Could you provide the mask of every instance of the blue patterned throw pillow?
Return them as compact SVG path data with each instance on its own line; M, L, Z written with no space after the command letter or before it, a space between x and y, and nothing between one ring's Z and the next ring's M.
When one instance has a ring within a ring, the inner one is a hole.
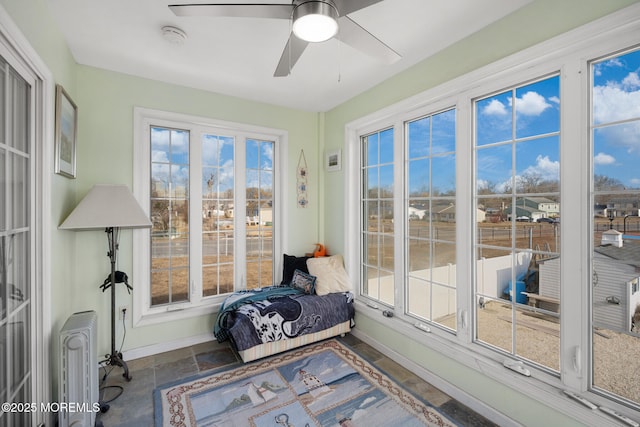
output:
M302 271L298 269L296 269L293 274L293 277L290 286L301 290L307 294L315 294L315 287L316 277Z

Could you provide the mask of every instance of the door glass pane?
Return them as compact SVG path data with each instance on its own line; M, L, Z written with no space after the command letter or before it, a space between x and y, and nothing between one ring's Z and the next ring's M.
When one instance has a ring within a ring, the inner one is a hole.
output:
M189 197L189 131L152 126L151 131L151 190L150 207L152 224L151 237L152 258L151 263L151 306L185 301L189 300Z
M28 158L17 154L10 154L9 157L10 160L9 171L12 177L12 184L9 189L11 196L9 226L11 228L20 228L28 226L30 219L28 215L29 209L29 199L28 195L25 191L29 186L29 163Z
M559 171L560 133L559 122L560 82L558 76L551 76L475 102L476 141L475 159L476 165L476 301L479 308L476 312L476 339L500 351L559 372L560 262L560 176Z
M30 125L33 119L30 113L31 89L28 83L0 57L0 229L0 367L0 397L3 402L33 402L31 384L32 328L31 291L32 287L31 262L33 249L30 244L32 227L31 218L31 204L32 184L30 177L33 142L30 133ZM16 413L0 412L0 425L31 425L31 415L26 411Z
M640 269L638 254L640 250L640 184L637 174L637 166L640 159L640 111L637 107L640 96L640 85L637 80L640 67L640 51L636 50L592 64L592 104L593 184L594 190L592 220L593 227L592 278L591 288L592 296L593 387L640 405L640 386L634 373L640 372Z
M10 70L10 79L12 85L11 89L12 98L11 103L13 111L10 117L12 134L10 138L11 144L18 150L24 153L29 153L29 128L28 124L29 118L29 110L30 104L29 99L29 95L30 88L25 80L20 77L14 70Z

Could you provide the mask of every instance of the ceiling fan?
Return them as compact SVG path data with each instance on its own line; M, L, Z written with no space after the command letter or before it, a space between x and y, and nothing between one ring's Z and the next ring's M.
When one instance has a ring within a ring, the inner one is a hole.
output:
M320 42L335 38L361 51L386 63L392 63L402 58L399 54L351 19L347 15L384 0L292 0L291 4L258 4L254 3L238 4L195 4L169 5L170 9L178 16L248 17L269 18L292 20L292 31L274 73L275 77L288 76L309 43Z

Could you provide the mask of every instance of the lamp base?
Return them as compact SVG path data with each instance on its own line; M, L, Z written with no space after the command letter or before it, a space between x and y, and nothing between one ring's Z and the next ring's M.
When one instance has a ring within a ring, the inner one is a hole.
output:
M123 371L123 376L127 381L131 381L132 377L130 376L129 369L126 362L122 359L122 353L117 352L113 351L111 355L106 355L107 359L104 361L109 365L114 367L118 366L123 368L124 372Z

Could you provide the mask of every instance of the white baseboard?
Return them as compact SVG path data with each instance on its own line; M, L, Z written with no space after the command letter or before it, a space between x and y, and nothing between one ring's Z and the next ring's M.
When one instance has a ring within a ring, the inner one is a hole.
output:
M351 330L351 334L397 362L435 387L491 421L501 426L522 426L520 424L475 398L471 395L456 387L419 365L388 347L378 342L365 333L355 328Z
M212 332L205 334L189 337L167 342L164 342L147 346L127 350L123 352L123 358L125 361L132 360L174 350L199 344L210 341L214 341L216 339Z

